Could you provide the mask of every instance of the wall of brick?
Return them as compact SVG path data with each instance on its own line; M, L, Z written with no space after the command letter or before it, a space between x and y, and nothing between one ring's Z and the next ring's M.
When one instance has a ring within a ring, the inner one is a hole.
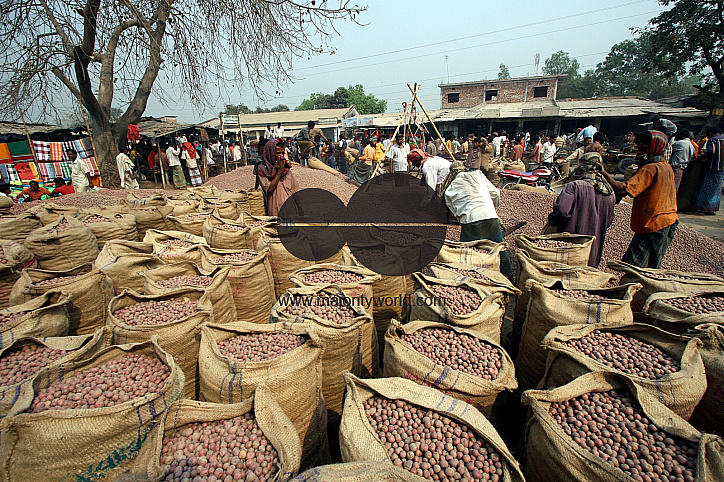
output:
M441 108L470 108L483 103L487 104L550 101L554 99L556 79L537 80L508 82L497 82L493 81L484 83L464 84L456 86L441 88L442 101ZM546 97L534 98L534 89L541 86L548 86ZM489 90L498 90L497 100L485 101L485 92ZM448 95L452 93L459 93L459 103L448 103ZM527 99L526 96L526 86L527 88Z

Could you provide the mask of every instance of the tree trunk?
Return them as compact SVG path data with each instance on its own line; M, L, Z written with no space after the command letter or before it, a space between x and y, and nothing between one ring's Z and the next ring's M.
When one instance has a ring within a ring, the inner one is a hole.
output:
M95 158L100 171L102 181L105 188L109 188L120 189L120 180L116 162L116 157L119 153L118 146L118 140L111 127L103 128L93 125L93 139L95 150Z

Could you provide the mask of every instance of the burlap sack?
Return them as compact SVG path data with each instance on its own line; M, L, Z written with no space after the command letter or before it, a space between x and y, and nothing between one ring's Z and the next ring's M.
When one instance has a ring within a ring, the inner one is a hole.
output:
M199 356L200 399L207 402L224 403L237 403L251 397L255 389L262 383L266 385L296 429L303 449L302 466L307 467L326 462L329 457L326 436L326 408L322 395L322 360L323 344L313 327L303 324L258 324L239 322L223 325L214 324L202 326ZM218 347L219 343L243 334L269 334L279 332L308 337L307 343L271 360L245 362L223 355Z
M644 304L643 313L650 318L671 323L666 327L672 327L678 324L682 329L674 331L684 331L695 326L700 324L713 323L724 324L724 310L697 314L692 311L681 309L666 303L667 300L695 297L724 297L724 285L720 286L714 285L707 288L703 288L697 292L679 293L663 292L659 293L655 293L648 297Z
M393 251L398 253L405 267L415 267L419 266L422 252L422 246L425 240L420 234L408 232L401 229L395 229L377 226L373 224L370 227L370 237L373 242L387 245ZM414 241L407 244L393 243L389 242L384 239L384 232L401 233L406 235L413 234L418 238Z
M127 288L141 293L146 280L138 273L163 266L164 262L153 254L153 244L148 243L124 241L111 241L106 243L95 261L94 266L104 272L112 282L116 295Z
M243 209L236 201L213 198L203 198L198 208L198 213L210 213L216 211L219 216L226 219L238 219L242 215Z
M211 270L205 270L191 263L183 262L164 266L139 273L145 280L143 292L148 295L164 295L174 291L178 288L167 288L158 282L178 276L208 276L212 277L211 283L205 288L185 284L182 288L191 289L204 293L211 304L215 323L223 324L233 322L237 320L236 310L228 277L231 266L218 266Z
M76 217L82 212L79 208L72 206L63 206L50 202L45 202L40 205L32 208L29 210L36 215L44 226L51 224L57 221L60 216L72 217Z
M253 249L254 245L252 239L250 228L244 224L243 220L225 219L219 216L216 211L207 217L202 227L202 234L211 248L230 249ZM224 225L238 226L239 230L232 230L220 227Z
M249 196L247 192L243 190L234 190L224 189L226 190L217 189L212 197L223 200L228 200L233 201L245 206L244 211L248 211L248 200Z
M176 199L168 198L166 206L171 206L174 210L169 214L176 216L193 213L197 212L200 202L198 199L191 198L181 199Z
M295 482L377 482L381 481L390 482L416 482L421 480L421 478L403 469L392 464L381 462L352 462L350 463L340 463L316 467L305 472L292 479Z
M663 331L649 325L633 324L628 326L610 327L603 325L573 325L554 328L548 333L541 344L548 352L545 374L538 388L547 389L565 385L583 374L593 371L613 372L631 379L651 396L655 398L685 420L689 419L694 409L701 399L706 388L706 377L700 351L701 343L698 339L689 339ZM654 380L631 374L624 370L614 369L562 343L570 340L582 338L596 330L621 334L657 347L680 363L680 370Z
M285 240L283 243L281 238L271 238L263 237L259 242L256 249L260 251L265 249L269 250L268 258L274 279L275 297L277 299L281 297L287 289L294 287L294 283L289 280L290 276L299 269L306 268L315 264L315 262L310 260L314 259L311 248L305 235L301 232L298 232L284 236ZM288 251L286 246L290 246L294 253L304 253L304 259L298 257Z
M188 187L187 190L189 192L200 198L207 197L215 197L219 191L218 187L211 185L204 185L197 187Z
M236 418L251 412L257 424L278 454L279 464L279 473L272 480L286 481L300 470L301 445L290 421L266 386L260 385L249 398L243 402L234 404L219 404L188 400L178 400L170 406L164 417L163 431L155 435L154 440L150 441L154 446L154 468L148 471L158 473L158 481L165 480L160 462L164 436L170 436L177 431L192 423L216 422Z
M136 217L136 226L138 233L139 239L143 240L147 231L152 230L166 231L174 228L168 217L174 210L171 206L153 206L148 208L128 209L124 211Z
M111 331L111 344L142 343L157 337L157 344L171 355L183 372L185 377L185 388L184 392L186 398L198 399L198 360L201 324L214 321L210 302L204 294L194 290L181 288L163 295L143 295L127 290L111 300L107 314L107 325ZM113 314L117 311L127 306L151 300L157 301L168 300L197 301L199 311L183 318L158 325L128 325Z
M201 257L200 246L208 246L205 239L202 237L179 231L166 231L148 230L142 242L153 244L154 248L153 254L157 256L166 263L174 263L186 261L199 264ZM167 246L162 243L174 239L184 241L192 244L194 246L186 247Z
M331 286L325 288L315 287L303 287L288 289L271 310L271 323L304 323L314 327L324 346L322 363L323 379L322 385L324 398L328 411L333 422L339 419L342 413L344 386L342 374L346 371L365 378L372 377L378 374L379 361L378 344L373 321L361 308L352 304L339 287ZM338 324L312 314L300 316L286 315L286 309L293 301L295 295L311 296L323 291L342 303L347 301L358 316L346 324Z
M247 190L248 200L248 213L254 216L262 216L266 215L266 211L264 201L264 194L259 190Z
M16 216L4 216L0 217L0 239L15 241L23 244L25 240L33 231L43 226L39 218L31 212L26 211Z
M11 291L14 285L20 277L22 270L29 268L34 268L38 265L33 254L19 242L0 239L0 308L4 308L10 305L10 297Z
M591 250L594 240L594 236L581 235L566 233L557 233L532 237L525 235L516 235L515 239L518 250L527 253L531 259L538 261L547 261L561 263L573 266L587 266ZM545 240L566 242L572 245L559 248L547 248L539 247L534 243L538 240Z
M311 250L315 263L320 264L328 263L339 264L342 259L341 247L343 247L345 243L344 237L339 226L330 224L325 220L326 225L322 226L308 226L304 224L295 223L295 227L300 225ZM280 234L284 233L283 228L279 228Z
M132 209L144 208L156 206L164 206L168 203L162 193L154 193L147 197L131 192L127 196L126 200L129 206Z
M643 316L643 308L646 301L651 295L659 293L693 293L710 289L715 286L724 288L724 279L707 273L694 273L672 270L642 268L620 261L607 261L608 268L624 273L620 283L641 283L642 289L635 295L632 307L635 316Z
M517 299L514 314L514 320L509 353L515 358L520 341L523 324L525 320L528 305L529 293L526 287L527 281L531 279L543 283L560 280L567 289L576 289L580 287L605 287L615 279L613 275L585 266L574 266L553 262L539 262L532 259L525 253L519 250L516 253L516 286L521 292Z
M362 277L359 282L353 283L339 283L337 284L347 296L353 299L355 303L362 307L369 316L373 318L373 304L374 298L373 283L380 280L381 276L363 267L355 266L346 266L326 263L324 264L317 264L310 267L301 269L293 273L290 277L290 281L299 287L310 286L325 286L329 283L314 283L305 281L305 277L310 274L321 271L332 270L355 274Z
M412 381L400 378L388 378L372 380L362 380L350 374L345 374L347 393L340 429L340 445L343 462L367 461L391 463L385 446L374 431L367 418L363 404L365 400L377 395L394 400L402 400L422 408L434 411L464 424L493 447L502 458L504 476L503 480L507 482L524 482L524 478L519 465L493 426L482 414L467 403L457 401L451 402L449 397L437 390L419 385ZM425 480L419 477L412 480Z
M505 251L506 247L505 243L497 243L487 240L481 240L466 242L457 242L446 240L437 256L438 263L456 263L474 267L479 267L493 270L500 271L500 253Z
M724 436L724 329L720 324L701 324L695 328L695 335L702 343L700 350L706 373L706 390L700 402L697 406L689 422L698 429Z
M308 160L308 167L312 169L322 170L336 175L340 172L331 167L320 160L314 157L310 157Z
M430 277L419 273L414 273L416 288L412 298L410 320L432 321L471 330L481 334L493 340L496 344L500 344L502 322L506 307L503 294L486 291L479 285L465 281L461 282ZM429 287L429 283L466 288L475 291L482 300L479 307L475 310L465 315L455 315L446 305L445 300L438 297Z
M168 218L171 222L173 226L173 230L191 234L200 237L203 235L203 226L206 219L210 216L211 212L195 212L181 215L169 215Z
M551 481L555 480L615 482L633 479L622 471L577 444L571 436L567 435L548 412L551 403L565 401L584 394L627 388L634 396L651 424L655 425L658 430L683 439L698 450L696 480L706 482L724 480L724 440L712 435L700 433L629 379L611 373L593 372L582 376L567 385L549 391L531 390L523 393L523 402L531 408L533 417L528 424L526 431L527 481Z
M138 231L137 230L135 216L128 214L116 214L111 216L105 216L108 222L98 222L86 223L87 215L79 215L78 220L90 229L96 238L99 249L102 249L107 242L116 240L139 241Z
M37 480L38 474L45 480L116 480L124 476L128 480L145 480L153 475L148 470L155 454L154 435L167 406L183 396L184 376L172 357L153 342L108 347L87 360L56 364L47 370L47 376L35 377L31 383L24 386L16 404L1 424L0 451L4 480ZM73 376L77 373L119 358L128 353L139 353L160 359L172 370L161 391L110 407L87 409L48 410L40 413L26 413L38 391Z
M456 263L431 263L429 267L435 277L441 279L449 279L457 282L461 282L465 281L482 286L486 290L495 293L499 292L505 294L506 305L510 296L517 295L521 293L509 279L496 270Z
M564 296L554 290L568 289L562 281L549 282L544 284L533 280L527 280L527 289L530 293L526 318L523 327L521 340L516 360L516 374L521 388L526 389L537 387L545 372L547 354L540 344L550 330L559 326L586 324L628 325L634 323L630 305L633 294L640 288L640 284L628 284L612 288L586 288L589 293L604 297L604 300L586 300Z
M256 323L268 323L271 310L276 300L273 275L268 258L269 251L266 249L258 252L250 250L245 250L255 257L249 261L228 261L220 259L223 255L241 252L236 250L219 250L202 246L200 267L207 271L223 266L227 266L231 268L227 276L236 310L236 319Z
M67 306L72 296L60 291L52 291L44 294L27 302L0 310L0 315L8 316L18 313L25 313L11 323L3 323L0 327L0 349L4 349L20 338L29 337L63 337L68 335L69 319Z
M425 321L413 321L405 325L394 319L385 337L384 366L383 377L400 377L412 380L419 384L434 388L450 396L463 401L475 407L488 417L498 394L503 391L511 391L518 387L513 362L504 349L491 339L474 331L455 327L441 323ZM423 354L417 351L405 340L404 336L427 328L434 328L450 330L476 338L496 348L501 358L500 372L495 380L489 381L479 377L435 363Z
M5 215L10 214L11 209L15 206L15 203L11 197L6 196L2 196L0 199L0 215Z
M527 168L526 164L522 161L517 161L513 162L509 160L505 160L502 164L502 169L507 170L512 170L522 172L527 172Z
M100 253L96 239L91 230L76 219L61 216L57 221L34 231L27 237L24 244L26 248L34 254L39 266L43 269L55 271L65 271L86 263L92 263ZM63 229L58 231L57 226L65 223L69 225Z
M51 349L64 350L68 352L48 365L40 369L33 375L15 384L0 386L0 417L4 417L18 400L23 385L31 383L34 377L41 376L48 376L49 369L56 364L88 359L105 347L105 339L103 329L99 329L96 333L87 335L64 337L48 337L44 338L32 337L27 337L19 339L12 344L0 350L0 359L1 359L27 345L42 345Z
M92 333L105 325L105 312L114 294L113 285L106 275L92 264L88 263L66 271L54 271L38 269L28 269L23 271L20 278L14 286L10 298L11 305L18 305L24 303L49 291L61 290L73 296L67 305L69 320L69 335L83 335ZM38 284L43 281L66 276L79 276L76 278L63 280L46 285Z
M262 215L260 216L244 213L240 219L246 225L249 227L249 235L251 239L251 249L257 249L259 243L263 237L270 238L278 237L278 231L279 221L277 217L267 216Z

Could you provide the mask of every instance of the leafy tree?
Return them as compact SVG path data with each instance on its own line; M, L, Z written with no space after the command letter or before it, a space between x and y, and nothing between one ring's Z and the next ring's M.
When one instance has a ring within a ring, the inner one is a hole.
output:
M554 52L544 63L543 72L546 75L560 75L567 74L571 80L579 77L579 73L580 63L575 59L571 59L569 53L562 51Z
M119 141L125 138L128 124L137 123L145 110L152 91L164 100L164 87L175 88L199 108L209 104L214 86L225 85L235 89L252 88L262 96L259 86L267 82L277 85L287 82L294 59L328 51L327 43L336 30L336 22L354 20L365 8L350 4L350 0L329 3L259 0L237 2L205 0L4 0L0 4L0 115L14 120L19 112L34 111L41 117L50 117L68 94L81 103L88 114L96 148L96 158L106 186L115 188L120 182L115 160ZM114 97L119 97L128 105L116 123L110 119Z
M644 53L645 65L648 71L661 73L669 77L676 77L688 73L693 76L704 74L701 80L695 88L701 92L711 107L711 114L704 128L706 128L719 122L724 104L724 6L721 0L659 0L659 4L672 7L650 20L648 26L638 31L649 47Z
M509 79L511 78L508 66L506 64L500 63L499 68L498 79Z
M347 108L354 104L360 113L365 115L381 113L385 112L387 105L386 101L382 99L377 99L373 94L365 94L363 86L359 84L348 88L342 87L337 88L333 94L312 93L309 98L304 100L295 110L305 110L339 108Z
M279 112L290 111L290 108L286 105L282 104L278 104L278 105L269 109L270 112Z
M247 114L252 113L252 111L249 107L242 103L241 104L235 105L233 104L225 105L225 113L236 113Z

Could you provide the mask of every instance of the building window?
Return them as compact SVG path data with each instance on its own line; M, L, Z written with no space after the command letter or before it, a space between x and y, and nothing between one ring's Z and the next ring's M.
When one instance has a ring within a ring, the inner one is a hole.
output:
M497 100L498 94L498 90L488 90L486 91L485 92L485 101L493 101Z
M534 98L544 98L548 96L548 86L543 86L539 87L534 87Z
M458 103L460 94L458 93L452 93L448 94L448 103Z

